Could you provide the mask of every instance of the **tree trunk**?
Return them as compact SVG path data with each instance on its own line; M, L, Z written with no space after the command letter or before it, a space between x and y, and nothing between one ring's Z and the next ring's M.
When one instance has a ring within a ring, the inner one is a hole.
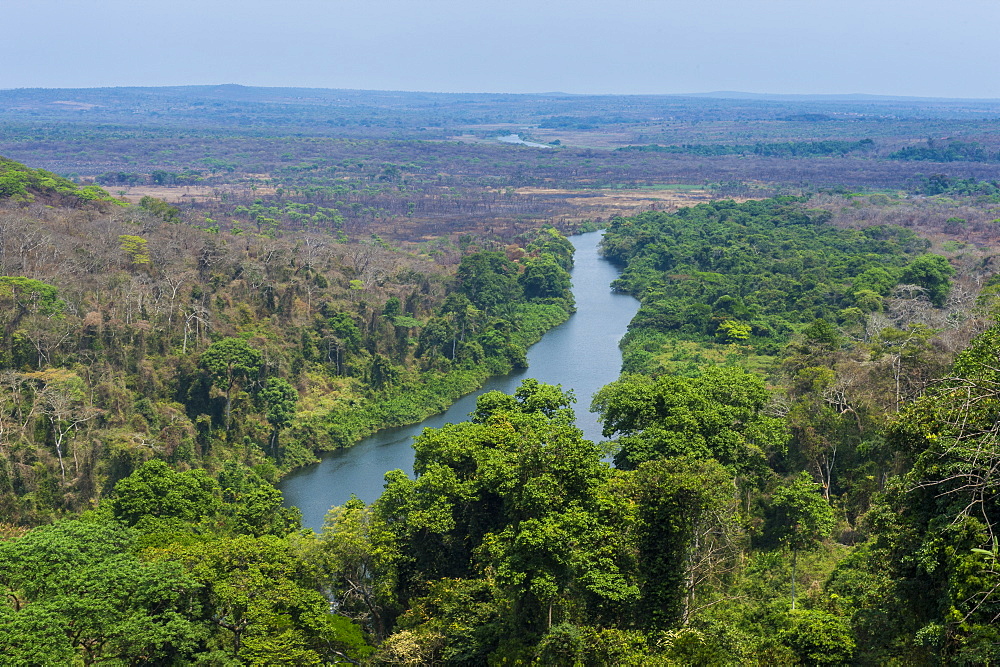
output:
M793 549L792 567L791 574L791 609L794 611L796 607L796 574L797 554L797 550Z

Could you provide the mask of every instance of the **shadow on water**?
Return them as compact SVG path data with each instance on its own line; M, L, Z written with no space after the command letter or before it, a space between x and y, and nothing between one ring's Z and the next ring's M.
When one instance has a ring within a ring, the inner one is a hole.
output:
M304 526L319 530L328 509L349 499L352 493L366 502L372 502L382 493L384 473L390 470L401 469L411 475L414 458L412 439L426 427L438 428L448 423L465 421L480 394L494 390L512 393L523 379L531 377L548 384L556 384L573 391L576 397L577 423L588 439L600 441L602 437L597 415L588 411L593 394L604 385L617 379L622 364L618 343L638 308L638 301L630 296L612 293L609 285L618 275L617 269L597 254L601 231L570 237L576 249L572 278L577 311L567 322L551 330L528 351L528 369L505 376L492 378L478 391L461 398L446 411L410 426L383 429L350 448L327 453L320 463L297 470L284 478L279 485L287 505L300 507Z

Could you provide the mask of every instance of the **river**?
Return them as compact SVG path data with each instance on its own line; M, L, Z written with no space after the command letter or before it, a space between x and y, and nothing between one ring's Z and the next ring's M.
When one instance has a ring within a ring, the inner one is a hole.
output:
M577 398L577 423L588 439L600 441L602 437L597 415L588 411L593 394L603 386L617 379L622 364L618 343L639 306L635 298L610 291L610 284L618 275L617 268L597 254L601 231L569 237L576 250L572 279L577 311L567 322L549 331L528 352L528 369L488 380L482 389L460 399L446 411L411 426L383 429L352 447L327 453L320 463L300 469L286 476L279 484L286 505L301 508L304 526L319 531L329 507L346 502L352 493L370 504L381 494L384 472L400 468L412 476L414 456L411 440L425 428L464 421L475 406L476 398L483 392L494 390L512 393L523 379L530 377L572 390Z
M502 143L514 144L537 148L553 148L553 146L536 142L528 141L523 139L517 134L511 134L503 136L497 138L498 141Z

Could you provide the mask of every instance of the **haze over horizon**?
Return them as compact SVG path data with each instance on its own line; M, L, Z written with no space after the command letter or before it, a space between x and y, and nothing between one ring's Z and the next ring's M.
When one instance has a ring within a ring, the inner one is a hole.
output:
M807 3L784 0L717 0L709 4L678 1L555 0L541 5L524 0L472 2L453 0L287 1L248 0L238 5L189 0L164 3L130 0L105 0L98 11L84 0L37 0L5 7L5 39L0 45L0 58L17 65L0 72L0 88L63 88L235 84L253 86L475 93L665 94L678 95L728 91L773 95L864 95L980 99L1000 98L1000 79L983 76L997 64L993 31L1000 22L1000 4L979 0L963 0L948 7L925 0L821 0Z

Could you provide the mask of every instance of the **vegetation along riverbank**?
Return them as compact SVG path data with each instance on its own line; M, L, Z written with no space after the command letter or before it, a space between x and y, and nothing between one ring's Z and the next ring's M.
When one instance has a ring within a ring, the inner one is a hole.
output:
M0 189L0 652L10 664L265 664L634 665L991 664L1000 660L996 411L1000 210L994 108L987 103L890 100L729 100L659 97L463 96L307 91L282 97L266 89L0 91L3 128ZM415 477L389 471L381 498L332 508L321 531L304 530L273 484L281 474L385 426L415 422L496 375L524 366L526 347L573 312L570 232L605 227L603 254L623 271L612 287L642 304L622 343L624 373L593 397L608 443L583 437L566 390L528 378L514 393L484 393L468 420L425 431L415 440ZM510 133L549 149L496 142Z

